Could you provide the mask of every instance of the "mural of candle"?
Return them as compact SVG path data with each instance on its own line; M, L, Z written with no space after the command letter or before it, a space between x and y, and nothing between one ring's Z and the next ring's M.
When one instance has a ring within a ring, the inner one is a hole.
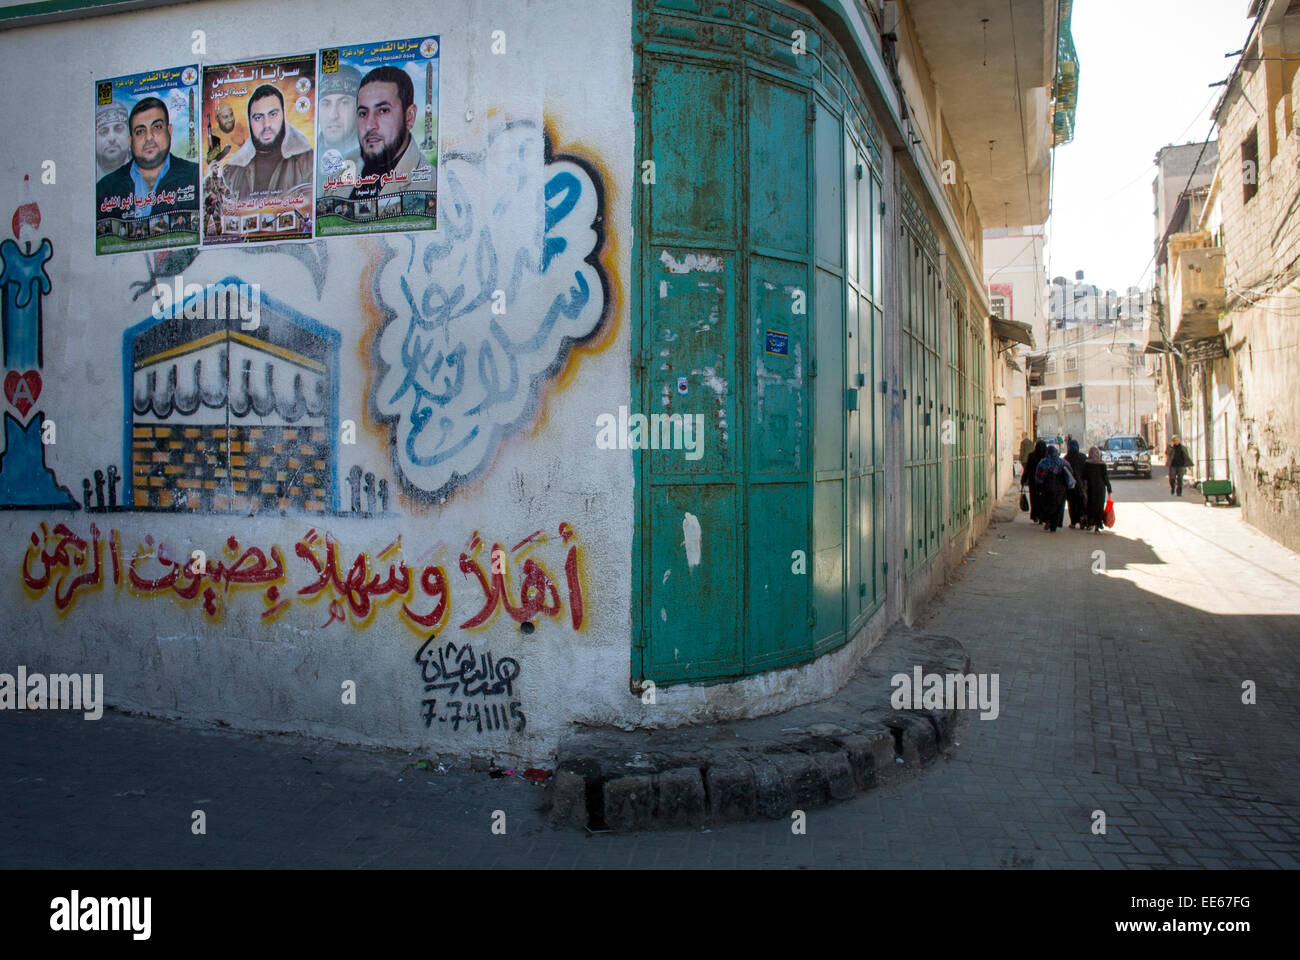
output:
M54 253L48 237L32 249L40 223L39 207L32 199L17 207L10 223L17 242L6 238L0 247L0 328L3 335L4 448L0 455L0 509L80 509L70 490L60 485L45 463L45 445L42 438L44 413L36 407L42 395L43 339L42 301L52 288L45 266ZM24 176L25 193L30 191L29 178Z

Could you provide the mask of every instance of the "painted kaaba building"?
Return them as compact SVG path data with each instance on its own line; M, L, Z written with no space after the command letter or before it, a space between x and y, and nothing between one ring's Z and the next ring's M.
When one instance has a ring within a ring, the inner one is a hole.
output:
M208 512L337 511L337 468L334 447L338 434L337 394L339 334L233 277L194 292L183 301L125 331L123 347L123 382L127 385L123 450L127 486L123 502L134 509Z

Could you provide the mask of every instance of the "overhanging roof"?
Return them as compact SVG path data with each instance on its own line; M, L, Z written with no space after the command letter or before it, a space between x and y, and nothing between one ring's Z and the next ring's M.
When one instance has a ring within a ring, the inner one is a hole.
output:
M1056 0L1012 0L953 3L949 0L911 0L907 6L940 96L944 121L949 129L981 220L987 225L1003 223L1038 224L1048 219L1049 153L1052 140L1050 94L1055 77L1057 41Z
M1035 345L1032 327L1027 323L1011 320L1006 320L996 316L990 316L990 324L994 335L1001 339L1026 345L1031 349L1035 349Z

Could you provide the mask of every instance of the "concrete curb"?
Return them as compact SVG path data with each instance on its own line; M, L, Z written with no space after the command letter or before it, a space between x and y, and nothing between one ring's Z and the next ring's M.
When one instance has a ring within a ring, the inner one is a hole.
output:
M953 638L925 634L897 625L857 669L848 683L831 699L759 719L665 729L625 731L592 727L559 743L555 774L548 786L549 821L554 827L629 832L654 828L695 827L717 822L774 818L844 800L933 761L952 746L957 712L951 709L896 710L891 704L891 676L921 667L924 673L970 673L970 658Z

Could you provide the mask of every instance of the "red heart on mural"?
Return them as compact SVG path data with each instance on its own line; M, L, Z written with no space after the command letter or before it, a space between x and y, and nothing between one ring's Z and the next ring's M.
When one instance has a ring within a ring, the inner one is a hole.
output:
M41 393L42 383L40 374L35 370L29 370L21 373L11 370L6 375L4 382L4 393L6 398L18 411L21 417L25 417L35 404Z

